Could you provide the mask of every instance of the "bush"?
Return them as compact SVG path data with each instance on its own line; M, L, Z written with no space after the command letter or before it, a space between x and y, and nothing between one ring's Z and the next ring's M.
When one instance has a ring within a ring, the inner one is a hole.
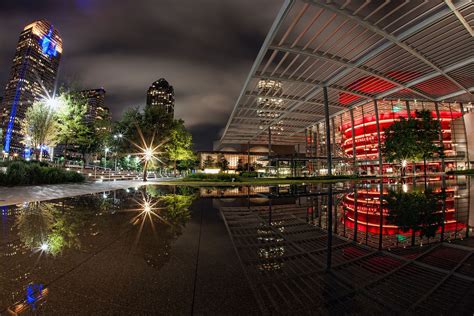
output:
M446 172L446 174L451 175L474 175L474 169L467 169L465 170L451 170Z
M241 177L250 178L254 178L258 177L258 172L244 172L240 174Z
M205 181L226 182L232 182L232 178L236 182L240 181L240 179L238 176L231 174L223 174L225 173L214 174L196 173L190 175L183 180L188 181Z
M350 175L330 175L332 176L326 175L322 175L324 176L303 177L286 177L286 179L293 180L317 180L322 179L320 180L336 179L334 180L341 179L356 179L357 177L358 176Z
M0 173L0 185L6 186L29 185L54 184L72 182L83 182L85 179L83 175L76 172L66 170L55 167L51 167L46 163L18 161L3 163L7 168L6 173Z

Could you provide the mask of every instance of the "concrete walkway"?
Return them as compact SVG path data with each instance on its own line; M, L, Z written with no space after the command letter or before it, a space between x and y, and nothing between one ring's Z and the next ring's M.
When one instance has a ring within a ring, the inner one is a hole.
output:
M129 188L143 185L154 184L158 184L163 181L170 180L173 178L166 179L156 179L146 182L135 180L131 180L111 182L89 182L77 184L64 184L48 185L28 186L6 187L0 187L0 206L19 204L26 202L41 201L62 198L75 196L96 193L113 190Z

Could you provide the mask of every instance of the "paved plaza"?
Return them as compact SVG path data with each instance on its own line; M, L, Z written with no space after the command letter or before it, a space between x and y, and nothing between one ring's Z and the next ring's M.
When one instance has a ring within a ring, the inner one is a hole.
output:
M134 180L124 181L102 182L89 182L78 184L68 184L46 185L15 187L0 187L0 206L12 205L36 201L44 201L48 200L82 195L127 188L140 186L152 183L155 184L162 181L166 181L166 179L156 179L152 181L146 182Z

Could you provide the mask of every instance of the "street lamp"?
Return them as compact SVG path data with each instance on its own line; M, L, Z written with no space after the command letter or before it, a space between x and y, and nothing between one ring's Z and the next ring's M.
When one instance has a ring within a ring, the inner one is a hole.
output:
M153 149L151 148L145 148L144 152L143 153L143 158L145 161L143 173L143 181L146 182L147 180L147 170L148 162L153 158L154 154Z
M53 96L49 96L44 98L43 100L47 106L48 106L50 111L49 115L52 115L53 112L57 112L64 104L63 100L59 97L54 96L54 93ZM52 145L49 152L50 156L50 160L53 161L54 159L54 148ZM42 148L40 148L40 159L42 156ZM66 160L66 157L63 158Z
M104 170L108 169L106 167L107 152L108 154L109 149L110 148L106 147L105 148L104 152L105 150L104 163Z
M117 144L115 144L115 160L114 164L115 168L114 166L115 171L117 171L117 158L118 154L117 149ZM123 138L123 134L121 133L117 133L119 134L114 134L113 137L115 140L118 140Z

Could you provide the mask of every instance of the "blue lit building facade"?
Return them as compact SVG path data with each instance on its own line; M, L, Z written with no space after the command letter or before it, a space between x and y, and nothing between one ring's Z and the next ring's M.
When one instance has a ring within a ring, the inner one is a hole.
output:
M9 154L20 153L26 145L23 142L24 135L21 134L21 121L24 119L26 111L35 101L45 97L52 96L55 84L57 73L62 52L62 40L57 31L50 23L44 20L40 20L27 25L20 34L8 82L5 88L4 97L0 107L0 127L2 131L2 148L4 152Z

